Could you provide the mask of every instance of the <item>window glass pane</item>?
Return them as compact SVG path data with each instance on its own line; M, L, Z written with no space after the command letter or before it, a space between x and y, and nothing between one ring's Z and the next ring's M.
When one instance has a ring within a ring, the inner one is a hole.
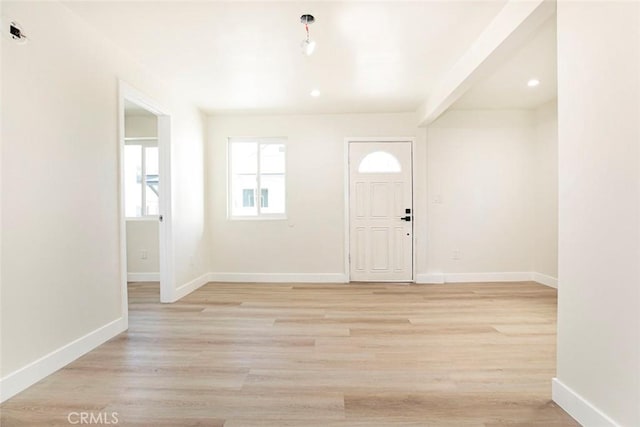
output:
M266 175L261 175L261 212L267 214L285 214L285 174L268 174Z
M234 216L254 216L258 214L257 206L255 202L255 194L257 186L257 166L258 143L237 143L235 142L230 145L231 167L231 214Z
M257 139L253 142L241 141L236 142L231 137L229 146L230 162L230 194L229 199L231 216L258 216L262 214L285 214L285 164L286 156L284 143L271 143L272 139Z
M358 173L397 173L401 172L401 167L399 162L395 156L387 152L379 151L368 154L363 160L362 160L358 168Z
M253 216L257 215L257 206L255 202L255 193L257 185L257 175L241 174L232 176L231 214L234 216Z
M245 208L250 207L254 207L255 205L255 190L253 189L243 189L243 200L242 207Z
M261 174L277 173L282 175L285 171L285 148L284 144L261 144L260 149L260 164Z
M146 173L148 176L152 176L156 181L159 173L159 160L158 147L145 147L146 163L145 167L146 169Z
M124 148L124 175L125 217L138 217L142 215L142 147L139 145L126 145Z
M146 181L145 193L146 203L146 215L159 215L159 172L158 151L158 147L144 147L145 157Z
M232 168L233 174L257 174L257 143L231 143L231 152Z

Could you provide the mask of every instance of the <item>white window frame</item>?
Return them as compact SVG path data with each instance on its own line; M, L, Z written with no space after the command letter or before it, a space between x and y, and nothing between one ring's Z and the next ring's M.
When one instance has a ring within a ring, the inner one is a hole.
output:
M287 149L287 137L229 137L227 143L227 216L229 220L286 220L288 210L287 206L288 202L287 164L288 160ZM253 143L258 146L257 155L257 159L256 182L257 186L256 193L254 198L257 211L257 215L233 215L232 210L233 200L232 184L233 180L232 161L232 154L231 145L234 143ZM261 172L260 163L260 145L277 144L285 146L284 182L285 204L283 213L261 213L262 189L260 179Z
M124 140L124 146L141 146L141 170L142 180L141 203L142 214L139 216L127 216L124 218L128 221L134 221L157 220L159 215L150 215L146 213L146 180L147 176L146 171L146 155L145 148L150 147L159 148L157 137L126 137ZM124 210L126 213L126 206Z

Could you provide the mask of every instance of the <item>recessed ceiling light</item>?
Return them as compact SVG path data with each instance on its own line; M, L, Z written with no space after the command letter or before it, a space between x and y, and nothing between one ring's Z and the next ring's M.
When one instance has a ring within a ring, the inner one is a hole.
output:
M527 86L530 87L535 87L539 85L540 83L540 81L536 79L531 79L527 82Z
M311 91L310 94L313 97L319 97L320 95L320 91L317 89L315 89Z

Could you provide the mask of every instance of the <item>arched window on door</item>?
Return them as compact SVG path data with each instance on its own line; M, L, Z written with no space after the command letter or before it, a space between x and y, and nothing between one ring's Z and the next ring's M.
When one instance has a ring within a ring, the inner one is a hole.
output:
M360 163L358 167L358 173L401 173L401 166L397 158L393 155L384 151L375 151L365 156Z

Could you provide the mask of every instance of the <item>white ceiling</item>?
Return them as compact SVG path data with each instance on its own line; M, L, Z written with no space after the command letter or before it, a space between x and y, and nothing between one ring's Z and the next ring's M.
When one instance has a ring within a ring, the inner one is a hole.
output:
M556 28L556 20L554 16L541 26L531 39L518 50L504 63L496 70L486 78L480 81L459 99L451 108L458 109L502 109L513 108L530 109L556 98L557 91ZM536 87L528 87L527 82L534 78L540 81L540 85Z
M296 112L300 113L381 112L415 111L442 77L467 49L505 4L505 0L484 1L370 2L351 1L345 2L318 1L314 2L165 2L66 2L67 6L132 55L143 65L209 113L242 112ZM305 29L298 19L303 12L315 15L317 22L310 27L311 37L317 41L317 51L310 57L303 56L300 49ZM322 95L316 99L309 96L311 89L319 89Z

